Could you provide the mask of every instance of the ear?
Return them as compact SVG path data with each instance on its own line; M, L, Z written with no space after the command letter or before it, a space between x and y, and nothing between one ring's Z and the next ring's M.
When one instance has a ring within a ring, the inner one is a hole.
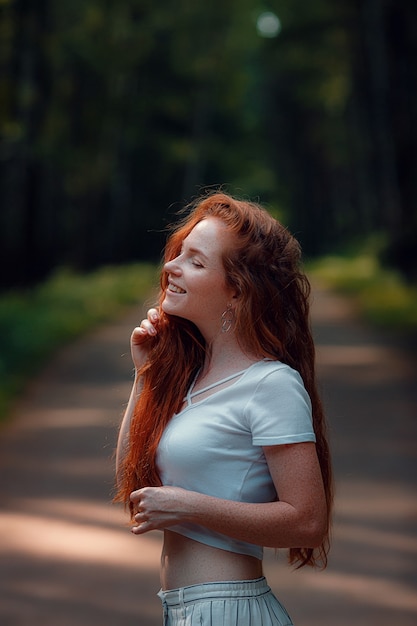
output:
M230 292L229 301L230 301L232 305L236 305L238 302L240 298L240 296L237 291L234 291L234 290Z
M241 293L235 285L231 284L231 286L229 283L228 290L230 302L231 300L233 305L234 304L240 299L241 295Z

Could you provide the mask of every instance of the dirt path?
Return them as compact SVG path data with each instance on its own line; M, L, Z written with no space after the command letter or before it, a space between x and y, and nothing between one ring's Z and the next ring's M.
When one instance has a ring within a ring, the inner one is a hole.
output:
M159 626L162 618L157 597L160 538L158 533L139 538L130 534L120 508L110 504L116 425L129 392L132 369L127 345L131 328L142 315L134 311L119 322L102 329L64 350L32 385L10 424L0 432L0 625L6 626ZM337 508L330 565L326 572L292 571L271 551L267 551L266 570L271 586L284 601L297 626L414 626L417 622L417 496L416 492L417 424L417 390L414 360L356 321L346 300L318 290L315 295L314 322L318 347L319 373L331 427L337 485Z

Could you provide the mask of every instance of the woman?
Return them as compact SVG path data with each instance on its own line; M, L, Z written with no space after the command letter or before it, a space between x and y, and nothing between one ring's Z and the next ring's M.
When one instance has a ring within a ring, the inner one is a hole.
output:
M287 230L258 205L217 193L199 199L169 238L166 246L159 303L132 333L131 345L136 377L120 431L116 458L119 501L129 504L136 536L157 529L164 530L160 595L164 607L165 625L290 625L292 620L266 584L262 569L262 547L289 548L290 564L326 567L332 497L331 467L323 414L315 383L313 342L309 326L309 282L299 269L300 247Z

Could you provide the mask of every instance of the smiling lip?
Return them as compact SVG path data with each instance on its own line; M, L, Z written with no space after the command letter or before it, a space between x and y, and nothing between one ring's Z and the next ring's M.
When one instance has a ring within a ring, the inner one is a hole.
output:
M185 294L186 292L185 290L172 283L169 283L168 288L169 291L175 293L181 294Z

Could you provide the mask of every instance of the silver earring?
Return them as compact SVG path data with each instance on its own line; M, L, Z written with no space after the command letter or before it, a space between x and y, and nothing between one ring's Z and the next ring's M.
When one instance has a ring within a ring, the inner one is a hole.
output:
M228 304L226 310L222 313L221 320L221 333L225 333L229 332L232 327L234 320L234 312L231 304Z

